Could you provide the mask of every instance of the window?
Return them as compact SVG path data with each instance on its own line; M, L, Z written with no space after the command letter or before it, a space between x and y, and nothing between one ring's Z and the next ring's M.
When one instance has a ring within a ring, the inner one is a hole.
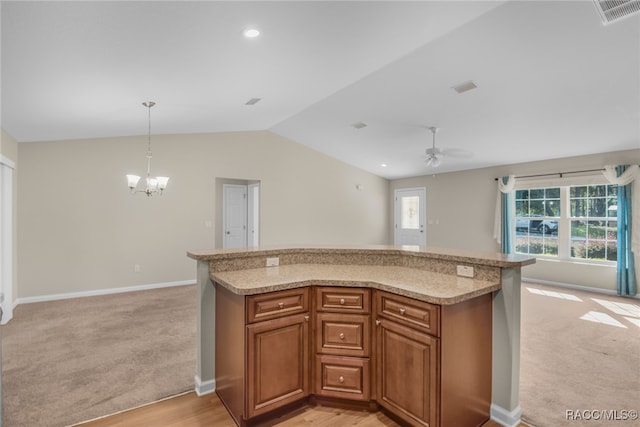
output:
M559 259L569 259L593 262L615 262L617 255L617 186L608 184L583 185L520 189L515 191L515 252Z
M560 187L544 188L517 190L515 198L516 210L515 226L516 230L516 252L530 254L536 254L548 256L558 256L558 221L561 211Z
M571 246L571 258L594 260L616 261L617 257L617 185L591 185L585 186L570 187Z

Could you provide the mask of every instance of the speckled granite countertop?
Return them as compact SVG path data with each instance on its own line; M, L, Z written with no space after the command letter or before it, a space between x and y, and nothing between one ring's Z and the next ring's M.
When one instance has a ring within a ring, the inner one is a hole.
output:
M202 262L208 262L211 280L239 295L257 294L312 285L366 287L384 290L397 294L436 304L447 305L457 303L501 289L501 268L516 268L535 263L535 258L519 255L509 255L428 247L408 246L383 246L297 247L264 247L223 250L189 251L187 256ZM472 267L474 272L473 278L456 276L456 267L460 265ZM266 267L266 260L276 256L279 261L279 267Z
M518 267L535 263L535 258L523 255L509 255L491 252L474 251L424 246L372 245L360 245L358 246L289 246L255 247L236 249L217 249L188 251L187 256L193 259L203 261L232 259L236 258L290 254L359 255L378 255L382 256L395 255L402 255L456 262L469 262L498 267Z
M404 267L388 266L338 265L307 264L289 265L214 273L210 276L215 282L237 294L244 295L256 294L313 285L331 286L364 287L379 289L431 303L445 305L458 303L500 289L500 283L469 278Z

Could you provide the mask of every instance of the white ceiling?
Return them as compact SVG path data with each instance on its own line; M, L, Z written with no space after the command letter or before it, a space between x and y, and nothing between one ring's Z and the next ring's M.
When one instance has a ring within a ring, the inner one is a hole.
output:
M640 14L603 27L592 1L386 1L181 2L1 1L2 24L1 126L19 142L136 135L147 133L147 110L140 104L148 99L158 102L152 111L152 133L157 134L268 130L388 179L562 157L640 148ZM432 143L428 126L438 126L436 145L459 156L447 156L437 170L425 167L424 152ZM479 88L459 95L450 87L472 79ZM241 31L253 25L263 33L256 39L244 39ZM368 126L358 131L351 125L362 121ZM244 105L250 98L263 98L253 106Z

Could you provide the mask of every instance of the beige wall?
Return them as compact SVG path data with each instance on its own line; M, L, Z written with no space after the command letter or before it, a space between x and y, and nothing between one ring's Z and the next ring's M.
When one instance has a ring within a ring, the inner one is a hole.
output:
M607 164L640 164L640 149L593 155L518 164L459 172L428 175L407 179L395 180L390 183L389 230L393 230L393 191L400 188L415 187L427 187L427 245L434 246L461 248L488 251L499 251L499 247L493 238L493 228L497 185L494 178L511 174L526 175L601 168ZM610 266L596 266L569 262L541 261L534 265L525 267L522 272L523 277L543 281L578 285L610 290L616 290L615 268Z
M19 205L18 270L20 277L18 295L22 298L196 279L196 263L184 255L187 250L213 248L216 237L215 228L206 228L205 221L216 223L216 178L261 181L261 244L266 245L289 244L383 244L388 242L388 181L340 162L266 131L154 136L152 174L171 176L165 196L148 198L140 194L131 196L126 187L125 173L143 174L145 167L146 136L89 140L24 143L18 144L20 163L18 174ZM134 264L140 264L141 273L134 273Z
M14 163L13 190L12 200L13 206L13 229L12 244L13 262L12 299L11 303L15 302L17 295L18 278L17 261L17 233L18 229L17 192L17 185L18 149L18 145L14 138L3 129L0 129L0 153Z

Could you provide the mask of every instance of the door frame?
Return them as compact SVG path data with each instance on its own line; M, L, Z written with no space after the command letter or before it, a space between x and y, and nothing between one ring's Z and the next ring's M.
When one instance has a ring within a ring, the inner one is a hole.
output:
M13 301L13 226L13 184L15 163L4 156L0 156L0 161L0 265L0 294L2 297L0 302L3 312L1 323L5 324L12 319L14 306Z
M419 221L423 230L420 245L423 246L427 244L427 238L426 225L427 221L426 208L426 187L411 187L407 188L399 188L394 190L394 197L393 201L394 205L394 244L396 245L400 244L398 241L399 237L398 232L398 227L400 216L400 206L398 198L400 193L410 191L415 192L419 192L420 204L420 216Z

